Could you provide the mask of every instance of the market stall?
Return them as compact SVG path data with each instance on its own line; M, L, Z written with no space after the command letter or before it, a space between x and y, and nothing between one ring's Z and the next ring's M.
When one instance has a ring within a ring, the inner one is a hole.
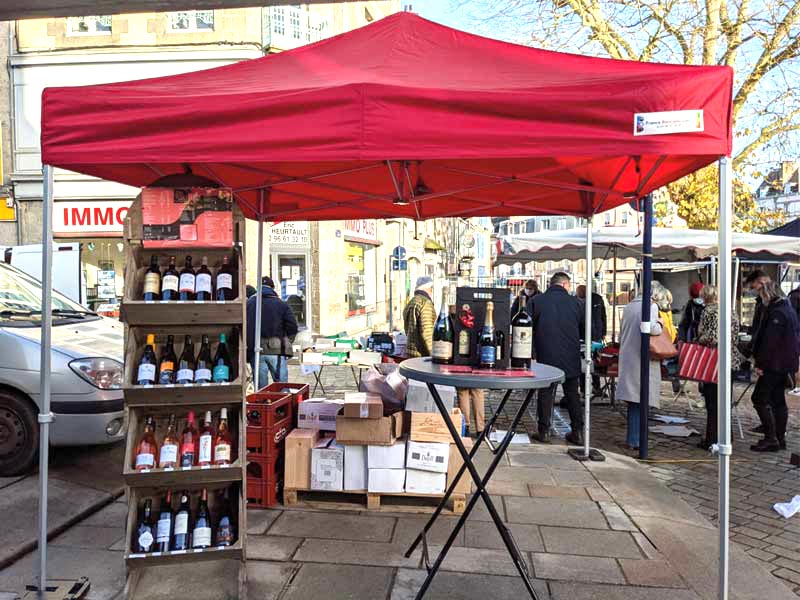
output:
M135 186L145 186L163 175L192 172L231 189L244 217L259 220L259 259L265 220L405 217L410 219L527 214L569 214L588 218L586 257L591 262L592 215L642 197L657 188L720 159L721 176L720 254L729 254L730 170L732 69L725 67L665 65L619 61L548 52L482 38L435 24L410 13L399 13L361 29L291 51L220 68L171 77L76 88L51 88L44 91L42 111L42 158L45 168L44 247L51 239L53 167L59 167ZM728 415L722 408L720 491L722 573L727 562ZM49 412L50 313L43 314L42 413ZM42 420L43 506L46 502L47 419ZM49 307L50 254L44 258L45 307ZM720 318L723 343L729 330L728 304L724 302ZM723 268L721 283L726 290L731 283ZM46 568L43 545L41 575Z

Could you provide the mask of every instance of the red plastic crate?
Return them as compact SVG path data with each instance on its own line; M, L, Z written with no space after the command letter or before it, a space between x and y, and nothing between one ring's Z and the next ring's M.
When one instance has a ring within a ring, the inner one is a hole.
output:
M246 445L248 457L271 457L283 453L283 440L293 428L293 399L290 395L263 391L247 396L247 420Z
M266 508L277 505L281 499L283 484L283 454L274 457L264 458L252 458L248 457L246 471L247 475L246 492L248 508Z
M310 389L309 384L285 382L274 382L261 389L266 392L281 393L290 393L281 391L289 389L298 391L291 393L293 399L293 426L297 427L298 404L306 399L310 397Z

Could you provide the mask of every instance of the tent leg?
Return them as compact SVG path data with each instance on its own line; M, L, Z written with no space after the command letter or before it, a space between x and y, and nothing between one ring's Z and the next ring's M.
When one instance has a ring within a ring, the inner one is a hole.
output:
M731 436L731 369L730 350L732 346L731 331L733 290L732 285L732 267L730 257L732 252L731 227L733 214L732 199L732 166L730 157L722 157L719 162L720 199L719 224L719 325L718 338L719 342L718 423L719 483L719 591L718 596L719 600L728 600L729 550L729 497L730 457L732 453Z
M592 237L593 217L589 216L587 220L586 241L586 281L585 304L585 329L584 333L585 347L585 353L584 360L585 364L584 395L584 457L589 459L590 451L590 415L592 391L592 358L591 315L593 287L592 244Z
M612 298L612 343L616 343L617 327L616 321L617 319L617 246L614 244L613 251L613 266L612 285L613 289Z
M254 388L256 392L260 389L262 382L259 381L260 362L262 348L261 347L261 334L262 292L263 262L264 210L264 189L259 191L258 235L257 250L257 280L256 289L258 290L255 314L254 351L255 360L253 372Z
M648 194L641 200L644 204L644 222L642 248L642 324L640 360L640 422L639 459L648 459L648 443L649 431L648 427L650 386L650 358L649 345L651 314L652 250L652 196Z
M44 596L47 583L48 479L49 457L49 427L54 418L50 410L51 388L50 382L51 372L52 291L52 259L53 241L52 222L53 200L53 167L44 164L43 168L42 267L42 307L41 330L40 385L41 404L38 419L40 429L39 470L40 497L39 502L39 538L38 542L39 554L38 582L39 596Z

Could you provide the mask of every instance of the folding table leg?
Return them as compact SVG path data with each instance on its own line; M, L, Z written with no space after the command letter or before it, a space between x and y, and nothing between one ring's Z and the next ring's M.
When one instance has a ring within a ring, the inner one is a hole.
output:
M318 386L322 391L323 395L327 394L326 393L324 387L321 381L322 374L323 372L324 366L320 366L319 371L312 371L315 378L315 382L314 386L310 395L313 397L315 393Z

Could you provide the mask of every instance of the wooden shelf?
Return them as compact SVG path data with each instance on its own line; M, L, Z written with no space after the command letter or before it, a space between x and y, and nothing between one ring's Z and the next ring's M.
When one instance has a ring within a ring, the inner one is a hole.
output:
M176 323L183 323L196 325L203 324L243 324L243 306L240 300L232 301L126 301L121 304L121 320L129 325L145 326L150 325L172 325Z
M240 539L234 545L223 548L210 548L199 550L172 551L165 553L138 554L134 553L126 554L125 560L128 568L142 568L159 565L216 560L241 560L243 556L243 548Z
M160 386L123 385L123 389L127 407L177 405L186 406L234 403L240 404L243 392L243 382L238 378L231 383L192 384L176 384Z

